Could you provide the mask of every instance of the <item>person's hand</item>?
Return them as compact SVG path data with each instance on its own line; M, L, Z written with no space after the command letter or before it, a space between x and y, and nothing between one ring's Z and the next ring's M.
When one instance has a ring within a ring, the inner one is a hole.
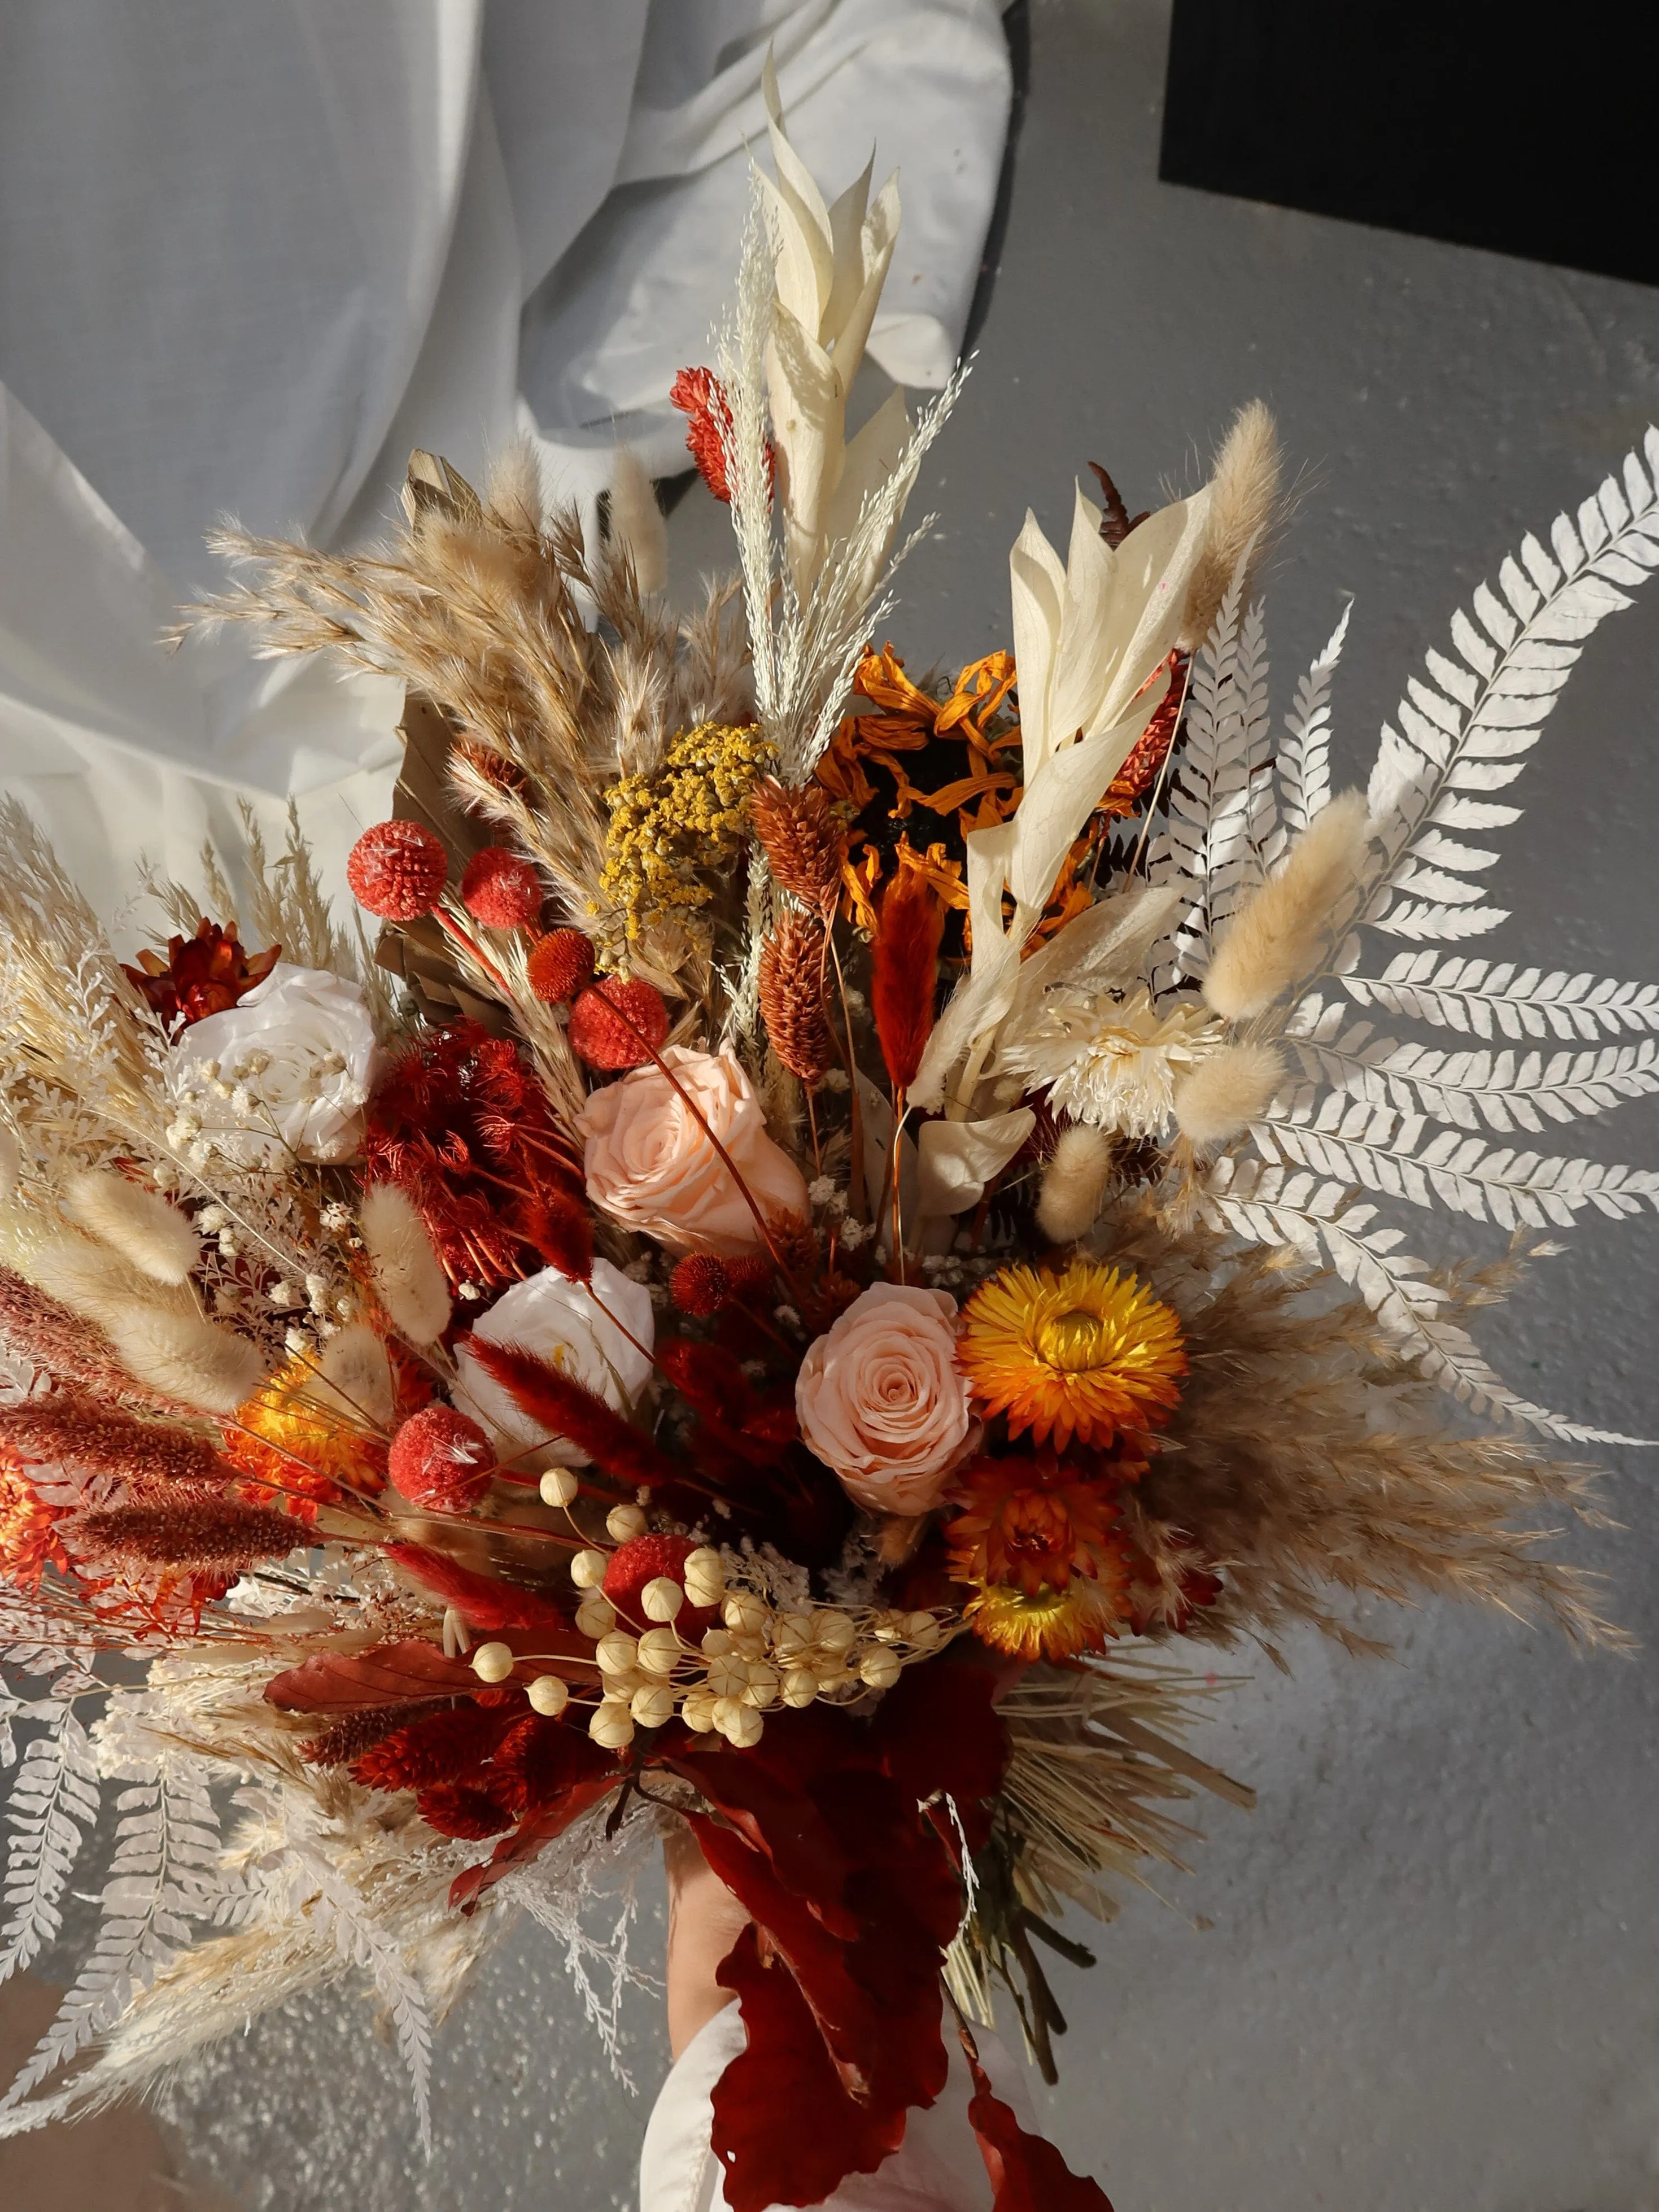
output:
M732 1999L732 1993L718 1984L715 1972L750 1917L709 1867L689 1828L678 1826L664 1840L664 1852L669 1893L666 1972L668 2027L672 2057L677 2060L700 2029Z

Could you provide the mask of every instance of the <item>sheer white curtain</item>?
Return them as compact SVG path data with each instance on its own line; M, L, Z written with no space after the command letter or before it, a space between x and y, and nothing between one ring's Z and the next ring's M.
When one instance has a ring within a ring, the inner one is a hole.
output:
M675 368L700 360L732 276L747 191L747 146L764 140L760 64L770 40L796 144L837 185L874 144L878 175L901 167L905 232L871 351L902 382L937 386L958 347L994 195L1008 105L1008 70L995 0L12 0L0 27L0 785L27 798L95 897L112 906L137 853L186 873L206 832L229 833L238 793L256 794L265 814L295 793L328 861L380 810L396 752L393 687L251 661L239 641L164 657L155 641L173 605L215 580L200 540L217 516L338 544L373 538L392 507L410 447L440 449L469 474L520 428L539 434L550 489L592 500L625 437L662 473L683 465L683 426L665 403Z

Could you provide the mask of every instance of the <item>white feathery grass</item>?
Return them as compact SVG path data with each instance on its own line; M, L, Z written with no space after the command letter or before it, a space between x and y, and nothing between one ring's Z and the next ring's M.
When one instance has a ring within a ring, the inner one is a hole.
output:
M180 1402L217 1415L231 1415L255 1393L266 1376L264 1358L254 1342L198 1315L148 1302L135 1301L110 1311L102 1322L118 1360L136 1378Z
M72 1220L100 1242L116 1250L148 1277L176 1287L186 1282L200 1257L200 1238L185 1215L164 1198L132 1182L115 1170L89 1170L73 1178L65 1191L65 1206Z
M1279 453L1273 416L1259 398L1240 408L1218 453L1211 483L1212 495L1206 541L1188 586L1181 631L1189 648L1207 636L1235 577L1240 580L1240 600L1249 599L1248 578L1273 523L1279 498Z
M1241 1042L1225 1046L1201 1061L1174 1092L1173 1115L1182 1133L1194 1146L1208 1147L1227 1143L1262 1115L1285 1079L1283 1058L1271 1045Z
M394 1400L391 1367L384 1342L369 1325L359 1322L343 1328L325 1343L319 1361L320 1375L313 1394L355 1425L368 1421L383 1429L391 1425Z
M422 1346L435 1342L450 1322L452 1302L446 1278L418 1210L403 1191L391 1183L379 1182L364 1191L358 1222L377 1291L393 1324L411 1344Z
M665 520L659 507L653 482L641 458L635 449L624 446L617 450L610 489L609 517L611 536L631 557L639 588L644 593L665 590L668 578L668 543Z
M1202 991L1206 1003L1224 1018L1238 1023L1264 1012L1310 975L1364 876L1370 829L1364 796L1351 791L1336 797L1294 841L1282 866L1257 889L1226 926L1218 943Z
M1079 1124L1062 1130L1044 1175L1036 1210L1037 1225L1052 1243L1071 1243L1086 1234L1100 1212L1115 1147L1112 1137L1103 1129Z

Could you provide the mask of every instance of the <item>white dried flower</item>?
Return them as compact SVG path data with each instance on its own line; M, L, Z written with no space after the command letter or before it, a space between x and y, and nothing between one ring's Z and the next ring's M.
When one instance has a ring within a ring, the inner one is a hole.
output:
M362 1139L361 1110L368 1097L377 1048L373 1024L360 988L330 972L281 963L237 1005L193 1025L174 1049L175 1097L185 1095L176 1085L201 1077L206 1058L216 1055L222 1065L236 1056L238 1079L260 1078L259 1126L217 1128L213 1132L222 1152L242 1164L257 1164L288 1151L301 1159L336 1163L355 1156Z
M1036 1010L1002 1046L998 1072L1014 1075L1028 1091L1048 1087L1054 1109L1079 1121L1136 1139L1157 1136L1170 1118L1176 1084L1222 1042L1222 1025L1201 1006L1188 1000L1160 1010L1143 987L1122 996L1091 994L1061 988L1045 994Z

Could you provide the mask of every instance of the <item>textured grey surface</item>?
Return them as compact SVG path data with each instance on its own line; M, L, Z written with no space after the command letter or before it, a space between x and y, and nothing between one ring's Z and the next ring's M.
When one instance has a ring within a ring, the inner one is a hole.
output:
M1095 1973L1060 1972L1072 2023L1048 2124L1074 2163L1101 2173L1122 2212L1634 2212L1659 2205L1659 1998L1655 1992L1655 1661L1575 1658L1547 1635L1441 1609L1388 1620L1400 1662L1363 1665L1298 1642L1289 1681L1267 1668L1227 1703L1204 1748L1262 1792L1255 1816L1216 1808L1171 1910L1141 1899L1100 1940ZM1053 536L1066 526L1072 473L1103 459L1133 502L1192 484L1232 407L1258 392L1274 406L1303 489L1267 595L1279 705L1352 592L1358 606L1336 696L1340 764L1363 778L1380 722L1455 605L1522 535L1583 495L1659 410L1659 293L1159 185L1155 167L1166 14L1157 0L1036 0L1031 95L1003 266L975 375L922 495L941 521L909 568L890 634L915 669L1007 643L1006 552L1029 501ZM270 2207L624 2204L643 2113L608 2087L549 1950L506 1954L456 2017L440 2049L441 2169L413 2179L395 2074L359 2015L274 2024L199 2081L187 2114L204 2166ZM1497 881L1517 916L1480 950L1620 976L1659 975L1659 897L1652 861L1659 592L1596 636L1523 780ZM1589 1224L1484 1335L1498 1365L1546 1402L1605 1425L1659 1433L1659 1378L1651 1349L1659 1223ZM1659 1459L1608 1455L1620 1535L1568 1540L1574 1557L1609 1568L1618 1616L1651 1643ZM292 2164L296 2130L249 2125L249 2100L285 2084L331 2103L355 2148L349 2172L327 2178ZM1642 1163L1659 1157L1656 1117L1645 1102L1567 1137L1569 1148ZM678 575L725 562L724 515L696 489L672 524ZM662 2053L641 2015L639 2078L648 2094Z

